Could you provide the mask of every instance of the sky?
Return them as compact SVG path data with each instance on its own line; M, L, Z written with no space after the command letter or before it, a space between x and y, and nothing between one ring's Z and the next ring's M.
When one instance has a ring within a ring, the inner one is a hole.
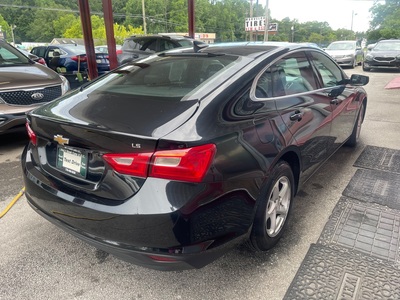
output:
M328 22L332 29L336 30L340 28L351 29L352 23L352 14L353 16L353 31L367 31L369 27L369 22L371 18L369 11L373 4L373 0L268 0L268 4L272 19L281 20L288 16L291 19L296 19L301 23L311 21ZM259 4L265 5L265 0L259 0ZM257 0L253 0L253 4Z

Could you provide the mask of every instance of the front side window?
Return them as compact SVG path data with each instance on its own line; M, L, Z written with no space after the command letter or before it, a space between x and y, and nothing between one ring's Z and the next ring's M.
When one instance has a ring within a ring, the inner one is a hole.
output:
M259 98L278 97L287 95L291 95L308 92L317 89L316 79L311 65L303 51L293 53L279 60L265 71L258 79L256 87L256 97Z
M331 59L324 55L318 52L311 52L310 55L312 58L313 62L321 76L322 82L324 87L333 87L343 80L343 74L341 70Z

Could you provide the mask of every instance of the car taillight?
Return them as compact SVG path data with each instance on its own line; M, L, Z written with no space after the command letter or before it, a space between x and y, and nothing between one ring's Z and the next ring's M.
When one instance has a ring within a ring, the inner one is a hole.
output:
M205 144L207 145L197 146L190 148L174 150L159 151L155 152L152 158L152 161L149 172L149 176L153 177L193 182L201 182L209 168L216 152L216 146L213 144Z
M37 137L33 130L31 128L28 122L26 122L26 127L29 138L32 144L35 146L37 145Z
M116 50L116 54L122 54L122 50L120 49L118 50Z
M75 56L71 57L71 59L78 62L78 61L82 62L86 62L87 61L87 57L85 56Z
M182 181L197 182L201 182L209 168L216 152L216 146L213 144L208 144L184 149L158 151L154 153L135 153L113 154L106 154L102 156L110 165L113 169L119 173L141 177L154 177Z
M113 169L119 173L129 175L146 178L147 176L150 159L153 153L135 153L113 154L109 153L103 155L104 160L108 162Z
M39 58L37 62L43 65L47 66L47 64L44 58Z

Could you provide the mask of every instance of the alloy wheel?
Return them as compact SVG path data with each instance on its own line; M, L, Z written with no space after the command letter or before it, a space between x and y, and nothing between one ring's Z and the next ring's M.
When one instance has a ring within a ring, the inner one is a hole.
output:
M276 182L270 193L267 205L265 229L268 236L273 237L277 236L283 227L287 217L290 205L291 195L291 185L290 180L285 176L281 176Z

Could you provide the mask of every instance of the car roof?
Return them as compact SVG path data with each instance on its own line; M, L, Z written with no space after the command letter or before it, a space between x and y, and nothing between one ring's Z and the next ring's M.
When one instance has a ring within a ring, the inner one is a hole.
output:
M349 40L344 40L340 41L335 41L330 44L341 43L357 43L357 41Z
M290 50L298 48L309 49L319 49L312 46L301 44L285 42L242 42L240 43L228 43L214 44L210 44L209 47L204 48L199 52L203 52L215 54L226 54L242 56L257 57L267 52L274 51L282 51L286 49Z
M142 39L148 39L161 38L179 40L185 39L188 40L194 40L190 37L178 35L148 35L146 36L132 36L125 39L125 40Z

